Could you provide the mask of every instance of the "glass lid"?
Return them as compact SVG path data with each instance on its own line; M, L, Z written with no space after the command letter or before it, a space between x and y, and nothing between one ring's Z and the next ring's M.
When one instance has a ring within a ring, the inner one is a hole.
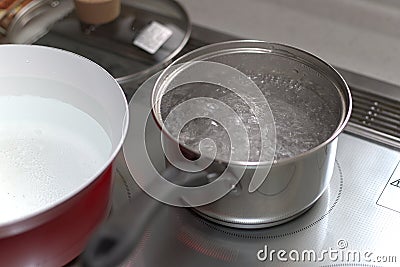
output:
M121 14L112 22L100 25L91 25L80 22L74 9L74 2L71 0L33 1L18 12L8 27L6 37L0 43L30 43L55 47L74 52L84 56L96 62L108 71L122 84L129 81L142 79L162 68L175 56L179 53L188 41L191 30L191 25L189 17L183 7L173 0L121 0Z

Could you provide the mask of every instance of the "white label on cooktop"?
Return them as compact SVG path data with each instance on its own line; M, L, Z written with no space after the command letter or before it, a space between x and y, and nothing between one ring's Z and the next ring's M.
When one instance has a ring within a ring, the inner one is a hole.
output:
M151 54L155 54L164 43L170 38L172 34L172 30L161 24L155 21L153 21L147 26L143 29L133 42L133 44Z
M396 168L391 177L380 196L377 202L377 204L395 211L400 212L400 163L399 163Z

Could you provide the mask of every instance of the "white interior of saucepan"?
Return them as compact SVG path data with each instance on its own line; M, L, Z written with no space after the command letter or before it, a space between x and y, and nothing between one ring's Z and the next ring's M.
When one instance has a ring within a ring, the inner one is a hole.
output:
M24 219L44 211L64 201L77 193L91 182L111 163L121 146L127 130L127 105L123 92L114 78L96 64L80 56L53 48L23 45L2 45L0 49L0 201L0 226Z

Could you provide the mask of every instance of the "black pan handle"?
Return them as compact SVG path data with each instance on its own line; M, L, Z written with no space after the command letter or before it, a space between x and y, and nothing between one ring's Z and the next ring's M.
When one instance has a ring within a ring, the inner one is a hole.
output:
M120 264L130 255L134 248L138 245L147 226L156 216L160 212L168 206L148 196L147 194L141 192L120 208L111 214L110 218L101 225L94 233L81 257L83 267L114 267ZM190 173L181 171L171 166L164 171L162 175L165 179L182 186L193 186L206 183L207 172Z

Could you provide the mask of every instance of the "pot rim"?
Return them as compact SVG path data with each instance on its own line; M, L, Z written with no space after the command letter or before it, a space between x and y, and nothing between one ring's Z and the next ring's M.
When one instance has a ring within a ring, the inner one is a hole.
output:
M349 87L341 74L331 65L312 53L290 45L278 43L272 43L260 40L244 39L246 40L235 40L211 44L192 51L184 55L177 59L171 64L159 75L152 92L151 101L151 105L157 109L152 108L152 113L157 125L166 136L192 152L198 154L186 145L180 143L165 129L159 108L155 103L160 100L165 89L161 88L165 82L173 78L179 71L182 67L172 71L171 70L176 64L186 63L205 60L212 57L229 53L240 52L259 52L270 53L274 50L277 55L285 55L306 64L334 84L340 96L342 105L340 122L335 130L328 139L316 146L304 152L294 156L271 161L229 161L229 164L236 166L252 166L267 165L272 163L275 165L282 165L294 162L309 155L331 143L345 128L350 118L352 109L352 99ZM214 161L227 164L227 161L219 159L214 159ZM292 53L287 51L291 49ZM296 55L292 52L299 53Z

